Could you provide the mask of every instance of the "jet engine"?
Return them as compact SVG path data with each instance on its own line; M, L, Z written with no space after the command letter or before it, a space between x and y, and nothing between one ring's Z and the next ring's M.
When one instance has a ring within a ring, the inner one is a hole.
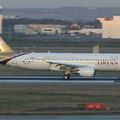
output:
M90 67L86 67L82 68L79 68L77 72L80 76L85 77L93 77L95 73L95 72L94 68Z
M56 65L50 65L50 70L55 71L61 71L61 67Z

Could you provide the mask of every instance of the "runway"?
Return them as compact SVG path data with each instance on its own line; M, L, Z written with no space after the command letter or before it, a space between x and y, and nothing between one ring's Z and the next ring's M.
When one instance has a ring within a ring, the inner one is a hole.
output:
M75 77L71 77L71 79L69 80L63 80L62 77L45 77L47 76L41 77L29 77L31 76L21 77L22 76L17 77L13 76L9 77L2 76L4 77L0 77L0 84L79 84L83 83L88 84L93 83L91 84L96 83L120 83L119 80L120 82L120 78L116 77L99 77L89 78Z

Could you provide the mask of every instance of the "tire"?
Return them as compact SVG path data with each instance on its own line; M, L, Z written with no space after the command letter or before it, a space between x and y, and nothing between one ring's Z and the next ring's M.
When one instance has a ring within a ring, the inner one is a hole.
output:
M70 74L66 74L68 75L64 75L64 80L69 80L70 78Z

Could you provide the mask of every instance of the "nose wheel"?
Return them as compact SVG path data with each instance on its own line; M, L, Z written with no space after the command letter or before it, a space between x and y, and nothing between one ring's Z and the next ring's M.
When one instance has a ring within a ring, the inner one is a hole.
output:
M67 74L63 76L64 80L69 80L70 78L70 74Z

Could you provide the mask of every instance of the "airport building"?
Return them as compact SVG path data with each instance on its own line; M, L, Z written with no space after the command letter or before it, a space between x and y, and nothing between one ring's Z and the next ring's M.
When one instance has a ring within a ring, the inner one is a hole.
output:
M102 26L102 28L93 28L87 27L89 28L84 28L77 30L69 30L68 33L72 35L78 34L91 35L101 35L103 39L111 38L112 39L120 39L120 16L113 16L113 17L112 19L104 18L97 18L97 20L99 20L101 22Z
M15 25L14 28L14 32L20 34L18 33L29 35L43 34L48 35L57 35L55 34L59 35L62 34L64 30L66 27L66 25L62 25L48 24L27 24L29 25L25 24L20 24L22 25Z
M18 19L19 17L20 16L12 15L6 15L5 14L4 19L8 20L7 19L15 20L13 19Z
M74 34L78 34L91 35L101 35L102 33L102 29L92 28L82 28L84 29L76 30L69 30L68 33L72 35Z
M97 18L97 20L99 20L102 24L102 38L107 38L116 39L120 39L120 16L113 16L113 18L112 19L104 18Z

